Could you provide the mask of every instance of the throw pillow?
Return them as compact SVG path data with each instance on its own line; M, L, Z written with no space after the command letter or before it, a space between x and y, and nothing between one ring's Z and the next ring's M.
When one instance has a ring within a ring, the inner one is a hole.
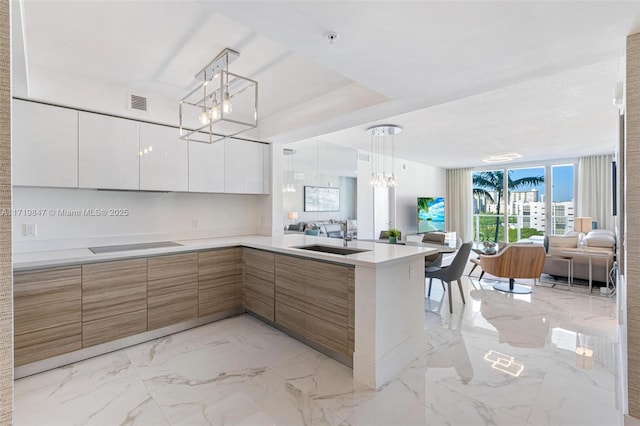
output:
M577 248L578 240L578 235L574 236L549 236L549 248Z
M589 234L585 236L585 242L588 247L595 247L610 248L614 247L615 243L615 238L610 235L604 234L593 234L589 233Z

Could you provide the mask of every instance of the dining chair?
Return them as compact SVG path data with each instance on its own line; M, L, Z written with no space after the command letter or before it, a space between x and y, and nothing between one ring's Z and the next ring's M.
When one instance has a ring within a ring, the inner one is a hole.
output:
M382 240L383 239L389 239L388 230L384 230L380 232L379 237L378 239ZM401 232L399 232L397 239L400 240L401 240Z
M429 278L428 296L430 296L431 291L432 281L435 278L440 280L444 289L444 282L446 282L448 286L448 294L450 313L453 313L451 287L451 282L455 280L457 281L463 304L466 304L463 292L461 281L461 277L464 271L465 266L470 254L472 243L471 241L462 244L452 261L448 266L440 267L432 267L430 266L425 268L425 278Z

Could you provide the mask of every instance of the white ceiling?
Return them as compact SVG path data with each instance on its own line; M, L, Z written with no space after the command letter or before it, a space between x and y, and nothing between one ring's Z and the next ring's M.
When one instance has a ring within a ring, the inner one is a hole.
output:
M524 162L613 152L617 133L616 111L612 104L615 84L624 76L621 62L627 35L638 29L640 2L557 2L307 1L287 2L265 1L13 1L21 13L19 24L14 18L14 72L43 77L48 72L63 73L145 91L177 102L195 82L193 76L226 46L241 52L233 71L259 81L261 123L253 136L265 140L285 143L310 139L367 149L370 141L364 129L374 123L389 122L405 127L397 142L397 156L443 167L478 166L487 155L518 151ZM327 31L338 31L340 38L331 45L326 38Z

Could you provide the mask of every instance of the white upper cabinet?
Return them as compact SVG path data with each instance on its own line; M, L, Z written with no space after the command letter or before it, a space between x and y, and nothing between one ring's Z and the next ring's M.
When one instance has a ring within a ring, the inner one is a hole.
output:
M272 145L267 144L263 144L263 194L270 194L271 190L271 173L272 175L271 169Z
M229 193L264 194L264 144L238 140L230 140L225 140L224 164L225 172L225 192Z
M188 160L187 155L188 149L187 142L180 140L176 128L144 123L139 124L139 151L143 153L140 156L140 190L174 191L188 191Z
M83 112L79 112L79 161L78 165L79 175L79 187L86 188L123 189L139 190L139 149L138 122L131 120Z
M194 142L188 142L189 156L189 192L206 192L221 193L225 192L225 141L221 141L216 143L210 144Z
M19 100L14 100L12 116L12 148L13 184L25 186L70 187L74 188L78 186L78 112L75 110Z
M15 100L13 106L12 148L13 152L13 184L19 186L33 186L157 191L183 191L209 193L266 194L270 191L271 157L270 146L262 143L230 139L211 144L181 141L176 128L106 115L47 105L35 102Z

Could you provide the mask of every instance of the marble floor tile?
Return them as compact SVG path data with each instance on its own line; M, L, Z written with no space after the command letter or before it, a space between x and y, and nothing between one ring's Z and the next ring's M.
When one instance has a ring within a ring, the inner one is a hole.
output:
M63 425L80 424L103 425L125 424L136 425L157 425L166 424L166 419L140 379L135 373L126 355L124 361L114 369L105 369L65 378L56 383L51 383L46 386L30 391L23 392L15 398L14 421L15 425ZM16 387L20 386L19 380Z
M275 373L286 380L287 384L307 395L320 406L330 410L341 418L347 418L363 404L375 396L376 392L353 379L351 369L314 350L310 350L286 362L271 368Z
M615 299L535 285L531 295L516 296L495 291L491 277L481 280L464 276L463 283L466 305L455 288L453 295L454 314L449 313L447 295L435 279L430 298L425 299L427 343L421 356L377 392L353 380L352 370L250 316L241 315L15 381L15 425L125 424L142 425L399 425L621 425L616 379L618 342Z

